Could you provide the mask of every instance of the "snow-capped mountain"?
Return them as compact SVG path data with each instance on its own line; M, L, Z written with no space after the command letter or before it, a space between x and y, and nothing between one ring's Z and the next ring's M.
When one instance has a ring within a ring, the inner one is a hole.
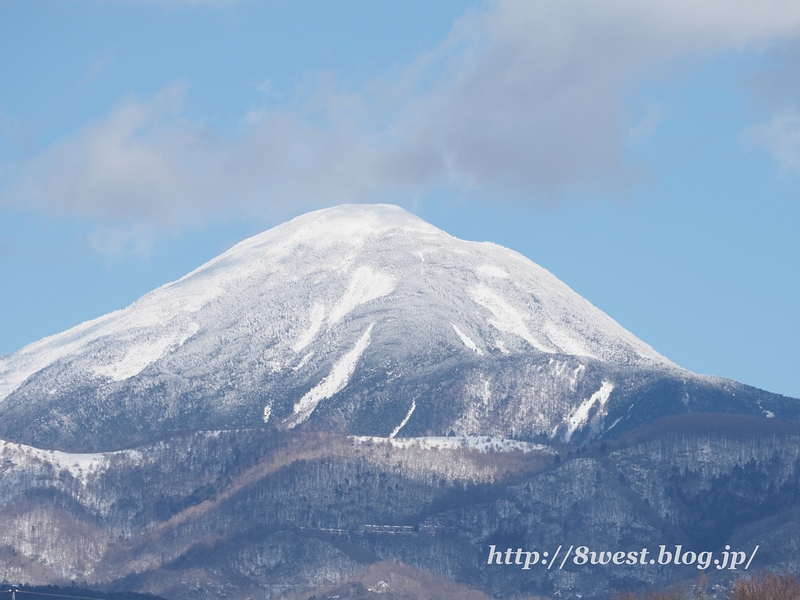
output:
M728 554L760 546L758 567L797 568L800 489L798 420L800 401L680 369L527 258L494 244L460 241L395 206L344 206L310 213L249 239L174 283L163 286L129 306L0 358L0 581L66 585L78 581L111 590L134 590L182 599L343 597L374 575L374 589L408 598L396 577L378 574L403 568L409 589L429 589L457 582L463 587L441 598L471 594L601 598L631 587L659 586L698 575L695 565L616 566L612 569L567 565L563 571L486 564L490 547L553 550L567 544L622 551L682 547ZM739 572L712 570L716 582Z
M0 436L37 446L82 451L108 450L151 440L179 431L273 425L287 430L301 425L341 433L370 436L489 435L524 439L608 436L672 412L707 410L796 417L796 403L728 381L696 376L673 364L542 268L517 253L495 244L461 241L394 205L345 205L306 214L245 241L177 281L160 287L127 307L28 346L0 359Z

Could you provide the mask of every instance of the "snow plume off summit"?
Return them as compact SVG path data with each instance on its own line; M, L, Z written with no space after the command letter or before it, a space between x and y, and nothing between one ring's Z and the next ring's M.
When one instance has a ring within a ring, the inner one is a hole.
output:
M669 414L695 411L728 412L796 418L797 402L729 381L695 375L677 367L539 266L519 254L494 244L460 241L398 207L387 205L345 205L306 214L244 241L179 280L156 289L128 307L40 341L0 359L0 437L41 447L82 452L107 451L152 441L177 432L257 427L310 428L358 436L400 437L488 435L530 441L557 439L571 441L609 437Z

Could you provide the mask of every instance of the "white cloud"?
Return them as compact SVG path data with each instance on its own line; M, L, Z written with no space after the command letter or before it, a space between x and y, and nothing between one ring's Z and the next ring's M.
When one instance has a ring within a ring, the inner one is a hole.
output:
M165 90L150 102L128 101L100 120L90 123L71 138L60 141L32 159L15 166L17 183L3 195L4 201L46 211L78 214L107 221L140 220L163 225L174 225L195 221L219 211L257 211L273 205L314 200L341 201L364 197L368 190L381 187L383 153L370 146L368 136L344 114L349 102L331 95L311 99L309 110L322 101L329 111L338 111L330 127L314 127L306 121L304 112L266 111L253 117L245 134L237 137L225 136L185 119L181 109L184 87L176 85Z
M178 192L186 175L174 163L181 156L185 159L187 147L185 140L189 134L172 123L167 125L165 118L179 113L182 89L176 86L163 91L148 105L130 101L99 121L90 123L72 137L55 144L34 158L18 165L19 184L7 196L21 200L28 206L48 208L113 220L130 217L152 217L160 213L179 210L173 203L181 198Z
M743 142L748 146L756 145L767 149L777 160L783 170L800 175L800 112L794 109L784 109L773 116L769 122L745 131L743 135Z
M218 212L260 211L292 203L316 204L377 199L384 193L403 192L410 197L436 186L499 187L519 191L530 197L547 197L570 185L624 186L629 174L621 150L632 131L622 120L624 92L647 71L689 54L760 48L800 31L800 3L793 0L603 0L498 0L485 13L467 12L439 47L422 56L394 81L377 81L358 93L345 93L324 80L302 106L280 109L253 109L241 118L245 129L237 135L224 135L186 119L182 110L183 87L170 87L149 102L129 101L29 161L16 165L16 183L3 194L4 202L86 215L106 220L139 220L159 224L180 224ZM655 112L639 125L641 135L656 126Z

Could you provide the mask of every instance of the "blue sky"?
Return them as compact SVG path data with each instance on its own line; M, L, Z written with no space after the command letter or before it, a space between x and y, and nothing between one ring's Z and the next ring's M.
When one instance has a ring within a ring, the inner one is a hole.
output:
M493 241L517 250L543 266L670 359L693 371L725 377L800 398L800 3L777 0L677 0L666 2L634 0L403 1L0 0L0 355L127 304L157 286L177 278L242 239L306 211L343 202L394 202L460 238Z

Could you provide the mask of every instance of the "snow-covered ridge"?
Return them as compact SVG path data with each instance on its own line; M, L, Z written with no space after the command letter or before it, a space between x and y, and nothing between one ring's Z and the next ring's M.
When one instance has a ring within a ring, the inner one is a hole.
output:
M51 465L58 471L67 471L74 478L85 482L88 476L107 467L112 456L125 456L131 458L136 458L140 454L134 450L128 450L106 453L69 453L58 451L40 449L36 447L0 440L0 457L9 458L15 463L24 465L43 464Z
M447 450L468 449L483 452L505 452L516 451L555 454L556 450L549 446L535 443L489 436L435 436L407 438L366 436L349 436L357 443L387 444L393 447L402 449L417 448L428 450Z

